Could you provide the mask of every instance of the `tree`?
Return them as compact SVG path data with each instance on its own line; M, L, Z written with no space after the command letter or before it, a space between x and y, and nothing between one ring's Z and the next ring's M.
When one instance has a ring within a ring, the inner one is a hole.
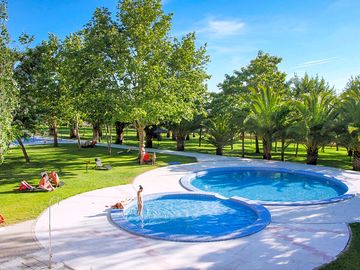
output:
M232 145L234 141L235 136L239 133L238 116L231 99L230 100L230 96L226 95L222 92L218 93L212 93L211 96L212 99L207 108L208 114L208 118L205 122L205 126L207 129L206 137L206 141L216 147L216 155L223 155L223 148L228 145Z
M61 79L60 70L62 61L60 52L61 48L60 40L54 34L49 34L49 39L41 42L37 49L42 51L39 61L39 65L34 76L34 89L37 100L37 106L39 106L44 113L45 117L45 121L49 124L53 131L54 141L54 146L58 147L58 127L62 122L66 121L69 110L69 106L70 100L63 86L61 88Z
M220 115L216 115L215 117L211 118L206 122L207 130L206 141L216 147L216 155L223 155L223 150L225 146L229 145L233 142L236 132L235 128L232 124L232 119L231 115L227 114Z
M8 146L12 140L12 129L11 125L13 120L13 113L17 103L18 94L17 93L17 86L15 81L13 77L13 67L15 59L13 51L8 47L10 40L7 30L6 26L7 16L6 1L2 0L0 2L0 117L0 164L3 162L4 156L7 150Z
M179 151L185 151L185 145L186 137L192 132L199 128L204 119L204 115L200 110L198 115L194 116L194 118L189 120L184 118L179 122L178 123L168 122L166 126L172 131L175 136L176 140L176 150Z
M278 70L278 64L281 63L282 59L278 57L270 55L259 50L257 57L251 61L249 65L238 70L235 70L233 75L226 75L223 83L218 85L226 95L236 97L237 100L235 104L239 110L239 120L242 120L248 113L250 106L251 100L244 97L251 94L255 91L260 95L264 87L272 90L272 92L276 92L283 96L286 96L288 89L285 82L286 74ZM258 136L259 135L255 127L250 125L246 128L250 131L255 132L256 153L259 153ZM245 131L245 126L242 124L242 130ZM250 103L246 104L248 100Z
M284 103L283 95L279 92L269 87L261 85L258 85L258 89L250 88L251 92L245 99L248 104L250 104L250 113L246 120L246 124L253 130L255 130L258 135L262 136L263 146L263 158L269 160L271 159L272 143L273 138L277 130L277 127L280 116L283 116L284 108L285 104Z
M118 108L117 104L116 92L119 80L116 75L122 75L122 70L116 70L119 64L123 62L125 48L125 41L123 37L122 32L117 23L112 20L110 11L105 8L97 8L95 11L91 20L81 32L84 45L82 51L83 59L87 64L83 73L86 83L83 87L86 89L84 101L84 110L87 121L93 124L93 139L98 141L102 125L107 125L106 130L114 125L116 112Z
M37 106L40 102L41 98L35 94L36 90L34 82L36 78L35 77L41 66L40 64L43 51L43 47L27 48L23 52L19 54L19 60L14 72L14 76L17 82L19 90L19 105L14 114L13 127L15 131L16 138L22 150L26 162L31 162L25 147L22 142L21 138L26 137L34 133L39 127L45 118L45 114L42 110L41 106Z
M348 135L346 136L348 140L348 144L353 151L353 170L360 171L360 75L359 75L350 79L346 87L344 92L341 97L342 99L342 109L341 111L345 121L347 124Z
M299 120L296 124L296 129L299 134L307 152L307 164L317 165L318 151L321 146L331 141L335 136L336 121L338 114L335 106L336 104L336 97L335 97L332 89L327 85L325 89L320 89L318 82L308 84L306 92L294 103L298 114ZM320 80L317 77L310 79L316 81Z
M125 71L119 93L123 104L122 109L124 113L122 119L127 122L132 122L139 135L139 150L140 154L144 141L144 128L148 125L157 124L161 121L165 121L170 119L174 122L179 122L184 117L188 119L193 115L194 102L203 96L198 93L206 92L206 88L203 82L208 77L203 69L208 59L205 55L205 48L195 49L195 34L189 34L180 41L175 40L172 44L169 35L171 27L171 15L165 15L162 9L160 0L143 0L137 1L125 0L120 2L118 16L121 21L120 25L127 40L127 58L121 65L121 71ZM140 163L143 163L143 159L140 155Z

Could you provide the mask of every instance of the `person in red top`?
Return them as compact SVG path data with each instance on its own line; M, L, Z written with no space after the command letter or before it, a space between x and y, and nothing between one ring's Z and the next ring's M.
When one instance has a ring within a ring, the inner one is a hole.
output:
M143 161L147 163L150 162L150 154L147 152L145 152L143 159Z
M60 182L59 176L58 175L55 171L51 171L49 175L50 180L55 187L58 187Z

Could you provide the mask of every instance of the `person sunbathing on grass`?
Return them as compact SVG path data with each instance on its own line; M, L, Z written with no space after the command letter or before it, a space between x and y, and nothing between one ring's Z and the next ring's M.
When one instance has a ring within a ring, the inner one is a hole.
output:
M58 187L60 183L60 180L58 175L55 171L51 171L49 175L50 180L54 186L54 187Z
M46 172L42 172L44 173L41 173L41 178L39 182L38 188L43 189L49 191L53 191L54 189L55 188L51 185L50 180L48 174Z

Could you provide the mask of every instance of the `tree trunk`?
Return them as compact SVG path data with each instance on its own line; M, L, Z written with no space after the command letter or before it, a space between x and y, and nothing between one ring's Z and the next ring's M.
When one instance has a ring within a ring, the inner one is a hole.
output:
M171 133L169 129L167 132L167 133L166 137L169 138L170 138L171 134L169 133Z
M318 148L316 147L309 147L307 150L307 164L311 165L315 165L317 164L318 154Z
M79 150L81 150L81 141L80 137L79 122L79 115L77 114L76 116L76 120L75 125L76 135L78 147Z
M255 153L258 154L260 153L259 144L259 142L257 134L255 134L255 146L256 148Z
M99 124L98 123L94 123L96 124L93 124L93 140L99 142L101 138L101 128Z
M48 132L49 136L53 136L54 134L54 130L52 125L51 124L48 130Z
M155 128L152 126L147 126L147 128L146 126L144 130L145 132L145 147L148 148L153 148L153 144L154 130Z
M353 153L353 170L358 171L360 171L360 151L358 150L354 150Z
M353 151L350 147L347 151L349 157L352 157L353 155Z
M138 136L139 140L139 161L140 165L143 165L144 163L144 151L145 147L144 142L144 129L145 127L141 124L139 122L135 122L135 125L134 125L137 131Z
M285 137L282 137L281 140L281 161L285 161L284 159L285 145Z
M26 163L30 163L30 160L25 147L21 139L21 137L17 137L16 139L20 146L25 159Z
M263 137L263 159L265 159L270 160L271 158L271 140L272 139Z
M112 125L110 124L111 125L106 125L106 132L107 142L109 155L111 155L112 151L112 147L111 146L112 142L112 138L111 134L112 130Z
M245 133L243 130L241 133L242 147L242 158L246 157L245 156L244 145L245 137Z
M176 140L177 146L176 150L179 151L184 151L185 149L185 144L186 134L176 134Z
M115 144L119 144L122 145L124 140L124 128L126 127L126 123L118 121L115 122L116 130L116 140Z
M201 147L202 139L202 127L200 127L199 136L199 147Z
M275 152L277 152L277 139L275 142Z
M339 151L339 145L340 144L336 143L336 151Z
M54 147L58 147L58 129L56 121L53 121L52 125L53 133L54 143Z
M299 156L298 155L299 143L296 143L295 157Z
M77 133L75 125L71 125L70 127L70 131L69 138L72 139L77 138Z
M188 134L187 133L186 138L187 141L190 140L190 135Z
M176 136L174 131L172 131L172 133L171 137L174 142L176 140Z
M223 147L218 146L216 149L216 155L221 155L222 157L223 153Z

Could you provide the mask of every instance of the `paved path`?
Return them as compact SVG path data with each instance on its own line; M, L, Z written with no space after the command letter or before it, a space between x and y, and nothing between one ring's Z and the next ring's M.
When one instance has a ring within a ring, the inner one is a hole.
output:
M183 243L149 239L130 234L118 228L108 220L109 209L105 206L120 200L134 196L136 187L140 184L144 186L144 193L171 192L185 192L179 183L179 178L196 170L213 167L234 166L286 166L293 169L315 170L327 174L335 175L360 192L360 174L331 168L308 166L300 164L284 163L273 161L251 160L190 153L198 159L198 163L164 167L147 172L137 177L132 185L127 185L102 189L81 194L65 200L51 208L53 233L53 259L64 267L76 269L222 269L265 269L301 269L313 269L334 259L346 247L350 236L347 223L360 221L360 201L359 196L343 202L323 205L287 207L274 206L268 207L272 215L272 223L264 230L248 237L228 241L204 243ZM35 230L37 239L45 249L32 253L35 258L46 258L48 245L48 209L37 220Z

